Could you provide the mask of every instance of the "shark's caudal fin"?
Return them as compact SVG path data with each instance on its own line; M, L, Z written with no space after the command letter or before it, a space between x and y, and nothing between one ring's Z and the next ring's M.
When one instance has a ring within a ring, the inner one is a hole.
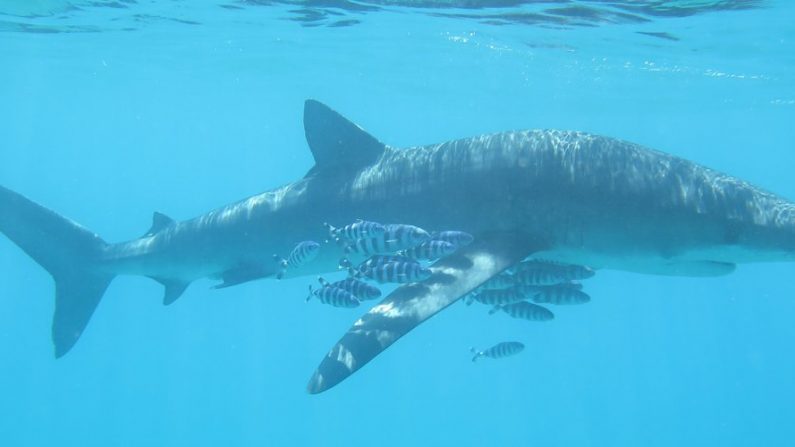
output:
M56 357L60 357L70 350L81 335L113 276L97 269L100 257L107 244L95 234L76 223L53 212L0 185L0 231L4 234L50 273L55 280L56 292L55 310L52 326L52 335Z

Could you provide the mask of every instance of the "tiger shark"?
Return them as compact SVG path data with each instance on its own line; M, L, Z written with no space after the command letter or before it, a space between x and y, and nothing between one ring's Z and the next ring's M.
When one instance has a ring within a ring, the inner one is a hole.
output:
M298 241L326 239L323 223L346 224L362 217L372 221L409 223L430 230L461 230L475 235L474 243L431 265L432 276L424 281L400 286L354 322L321 362L308 384L309 393L323 392L344 380L409 331L502 271L530 256L593 267L662 275L715 276L731 273L738 263L793 260L795 253L795 204L738 179L667 154L621 140L575 131L547 130L511 131L404 149L387 146L338 113L317 101L307 100L304 109L305 134L316 163L302 179L181 222L155 212L151 227L142 237L119 243L108 243L84 227L8 189L0 187L0 231L49 272L55 280L55 308L51 333L57 358L67 353L80 338L111 280L118 275L146 275L165 285L164 304L173 303L195 279L218 278L220 288L275 275L281 269L273 254L286 254ZM338 245L324 243L315 261L285 273L288 278L336 271L343 252Z

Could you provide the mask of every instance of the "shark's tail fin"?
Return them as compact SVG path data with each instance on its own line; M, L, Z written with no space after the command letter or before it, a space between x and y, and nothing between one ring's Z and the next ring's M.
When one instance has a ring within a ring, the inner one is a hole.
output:
M101 255L107 245L100 237L76 223L45 208L12 191L0 186L0 230L53 276L56 288L56 299L52 330L52 335L56 357L60 357L70 350L80 336L114 275L99 269Z

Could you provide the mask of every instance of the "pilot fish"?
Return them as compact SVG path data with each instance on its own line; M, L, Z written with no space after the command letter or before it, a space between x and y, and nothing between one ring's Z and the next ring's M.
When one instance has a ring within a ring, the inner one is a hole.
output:
M356 222L337 228L327 223L323 224L328 230L330 236L336 240L341 240L351 242L368 237L377 237L383 235L386 230L384 226L379 223L359 219Z
M594 275L594 271L589 267L578 265L563 264L544 261L533 260L522 262L513 267L515 283L523 285L552 285L577 280L587 279Z
M372 268L364 267L360 270L361 274L368 278L380 283L408 283L422 281L430 277L432 273L430 269L423 267L418 262L389 262Z
M281 270L276 276L277 279L281 279L288 268L296 268L315 259L319 252L321 246L317 242L311 241L304 241L297 244L286 259L281 258L277 255L274 255L274 259L280 264Z
M335 307L351 308L359 306L360 302L357 298L347 291L336 287L324 286L316 290L313 290L310 284L309 289L310 294L306 299L307 303L315 295L321 303L331 305Z
M583 304L590 301L590 296L584 292L580 290L581 285L576 283L565 283L549 286L539 286L537 292L529 298L536 303L546 303L558 305L570 305Z
M458 248L458 246L448 242L439 240L430 240L421 243L414 247L404 250L398 252L398 254L410 258L420 260L433 260L445 257L455 252Z
M513 303L525 300L527 296L513 288L507 288L505 289L485 289L471 295L466 302L468 305L475 301L484 304L493 306Z
M346 291L352 295L360 301L365 300L375 299L381 296L381 291L376 287L354 278L349 278L331 283L322 278L318 278L318 279L322 286L341 289Z
M518 354L525 348L523 343L512 341L510 342L501 342L485 350L479 351L474 348L470 348L470 350L474 355L471 360L474 362L481 357L486 357L494 359L497 359Z
M541 306L523 301L520 301L512 304L498 305L494 306L489 312L490 315L500 310L514 318L523 319L531 321L546 321L554 319L554 314L547 309Z

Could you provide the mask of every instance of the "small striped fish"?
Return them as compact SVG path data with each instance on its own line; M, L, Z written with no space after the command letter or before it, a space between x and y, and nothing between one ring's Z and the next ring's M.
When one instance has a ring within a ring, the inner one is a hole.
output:
M405 256L399 255L374 255L363 261L359 266L359 268L373 268L392 262L398 262L415 263L416 261L412 259Z
M306 299L307 302L314 296L318 298L321 303L331 305L335 307L351 308L359 306L360 302L357 298L350 293L340 288L325 286L313 291L311 284L309 287L310 294Z
M319 252L321 246L317 242L311 241L304 241L297 244L286 259L282 258L275 254L274 257L280 265L281 271L276 275L277 279L281 279L288 268L296 268L315 259Z
M470 304L474 301L484 304L494 306L514 303L522 301L527 297L523 294L513 288L508 288L506 289L488 289L480 291L474 294L467 300L467 304Z
M406 249L413 247L431 239L430 234L422 228L416 226L404 224L385 224L386 232L383 237L391 246L400 248L395 248L395 251Z
M506 272L495 276L483 283L480 287L481 290L488 290L503 289L511 287L515 285L515 280L512 274Z
M398 252L398 254L410 258L420 260L433 260L445 257L455 252L459 247L449 242L438 240L428 240L414 247Z
M492 314L499 310L503 311L513 318L523 319L533 321L546 321L554 319L554 314L546 308L523 301L515 303L495 306L488 314Z
M557 305L574 305L586 303L590 301L590 296L578 288L579 284L571 283L566 283L555 285L538 287L542 289L531 298L534 303L547 303Z
M369 237L375 237L382 236L386 230L384 226L378 223L359 219L356 222L337 228L327 223L323 225L328 229L330 237L336 240L342 240L350 242Z
M590 278L594 275L594 271L588 267L577 265L564 264L532 260L534 261L524 261L516 266L514 276L517 284L526 285L551 285Z
M418 263L414 262L391 262L372 268L365 267L361 272L364 276L380 283L409 283L422 281L430 277L432 273L430 269L423 267Z
M501 342L483 351L479 351L471 347L470 350L474 355L471 361L475 362L478 358L483 357L497 359L518 354L524 349L524 344L517 342Z
M399 249L397 244L391 241L385 240L385 235L380 236L361 238L351 242L345 246L345 254L356 253L366 255L372 255L393 253Z
M343 280L330 283L321 277L322 278L317 278L323 287L339 288L348 292L360 301L366 300L375 299L381 296L381 291L376 287L354 278L347 278Z
M466 246L470 244L474 241L474 237L470 234L462 231L443 231L432 234L432 239L447 242L452 244L458 247L462 247Z

